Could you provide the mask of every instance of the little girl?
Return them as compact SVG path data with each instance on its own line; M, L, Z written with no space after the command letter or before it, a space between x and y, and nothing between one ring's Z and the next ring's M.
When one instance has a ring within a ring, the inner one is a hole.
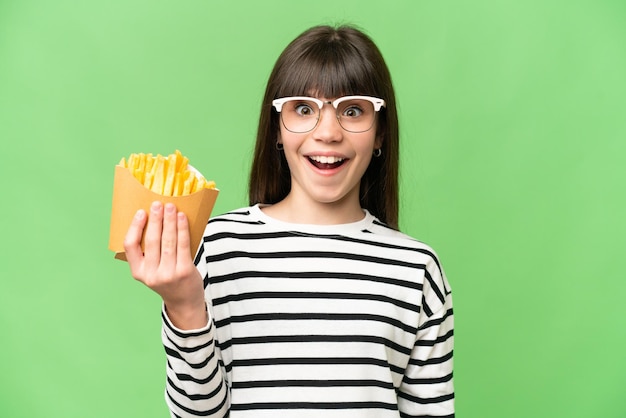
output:
M190 249L187 218L172 205L154 202L149 213L137 212L124 243L132 275L158 293L163 299L163 342L167 358L166 400L172 417L230 417L234 418L319 417L454 417L453 360L453 317L451 291L434 250L398 231L398 126L394 92L387 66L372 40L356 28L319 26L307 30L288 45L275 64L263 100L249 188L250 206L210 219L195 260ZM139 245L145 232L145 254Z

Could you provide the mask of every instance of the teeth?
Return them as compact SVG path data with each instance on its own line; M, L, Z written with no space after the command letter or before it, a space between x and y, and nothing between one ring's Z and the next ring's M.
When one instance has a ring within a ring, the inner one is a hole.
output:
M332 164L343 161L345 159L343 158L331 156L311 156L310 158L315 161L319 163L326 164Z

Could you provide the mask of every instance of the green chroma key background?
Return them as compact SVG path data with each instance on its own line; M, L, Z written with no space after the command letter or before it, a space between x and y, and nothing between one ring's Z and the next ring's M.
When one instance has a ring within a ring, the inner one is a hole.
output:
M158 297L131 278L125 263L114 260L107 247L114 164L134 151L168 154L178 148L221 189L214 214L246 204L247 173L264 86L275 58L292 38L313 24L347 22L360 25L375 39L388 61L397 91L401 122L402 230L432 245L439 253L454 291L456 319L455 367L458 416L467 418L588 417L616 418L626 416L626 275L623 264L626 241L626 4L621 0L498 1L494 0L370 1L258 2L112 0L107 2L0 0L0 121L2 198L0 284L0 417L168 417L164 402L164 354L160 342L160 303Z

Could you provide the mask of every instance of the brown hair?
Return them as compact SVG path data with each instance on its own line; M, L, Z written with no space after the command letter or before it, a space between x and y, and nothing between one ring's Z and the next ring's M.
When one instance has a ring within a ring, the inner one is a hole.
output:
M361 180L360 189L360 205L391 227L398 228L398 188L399 132L394 90L389 71L379 50L372 40L360 30L350 26L316 26L305 31L290 43L277 60L268 81L261 109L256 144L249 182L249 203L277 203L286 197L291 187L290 171L283 153L276 150L276 142L280 130L278 113L273 110L271 102L276 98L291 96L308 95L313 91L324 97L333 98L345 95L368 95L384 99L387 105L378 113L377 134L382 140L381 157L373 157Z

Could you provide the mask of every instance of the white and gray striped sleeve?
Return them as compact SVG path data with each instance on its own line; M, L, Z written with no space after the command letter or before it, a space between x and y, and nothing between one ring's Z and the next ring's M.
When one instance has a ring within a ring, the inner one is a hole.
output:
M210 316L207 325L200 329L190 331L178 329L171 323L163 307L162 312L162 339L167 359L165 399L172 417L218 417L222 418L228 416L229 404L229 395L227 386L225 382L222 363L216 350L215 335L215 327ZM206 268L204 264L198 262L202 257L203 250L201 247L195 262L202 277L206 278Z
M454 339L454 320L452 304L452 296L449 285L434 253L431 262L427 264L425 272L422 308L416 340L401 386L398 392L398 405L402 417L421 417L425 418L444 417L454 417L453 353Z

